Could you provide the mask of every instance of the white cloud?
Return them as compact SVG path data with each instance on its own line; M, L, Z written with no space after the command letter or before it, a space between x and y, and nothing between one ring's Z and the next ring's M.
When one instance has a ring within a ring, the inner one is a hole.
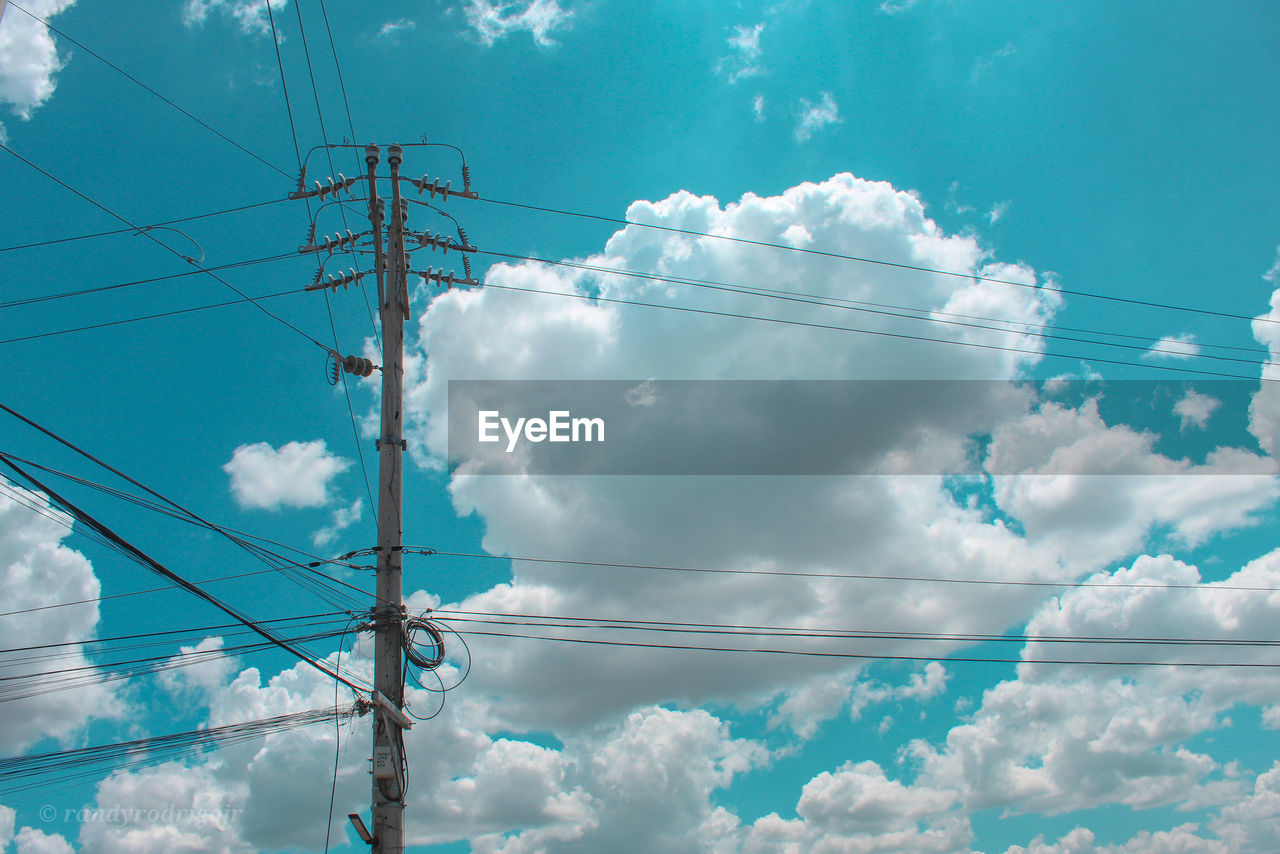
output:
M967 820L949 811L957 794L920 785L909 786L887 778L878 763L867 761L855 763L850 760L833 772L822 772L805 785L796 807L797 819L785 820L774 813L757 820L745 833L741 851L745 854L762 854L773 851L804 852L892 852L896 851L955 852L968 851L972 833Z
M6 612L16 611L0 620L0 650L62 643L60 658L33 660L19 652L0 655L8 679L25 679L28 687L45 689L24 698L7 697L0 705L0 751L14 756L46 736L67 742L77 738L90 719L119 717L123 708L100 671L94 669L79 641L93 636L97 626L100 585L87 558L61 543L69 533L70 520L48 504L45 497L0 480L0 599ZM71 678L51 674L73 668L86 668ZM85 601L78 605L48 609L44 606Z
M1192 358L1199 355L1201 351L1199 345L1195 343L1195 335L1188 333L1166 336L1157 340L1147 352L1142 355L1144 359L1161 359L1182 360Z
M1112 647L1041 640L1027 643L1017 677L989 689L969 722L953 728L940 749L918 742L912 752L921 765L919 783L960 791L969 810L997 807L1020 812L1059 813L1116 803L1138 808L1180 804L1190 807L1231 804L1241 800L1241 781L1207 754L1185 746L1190 739L1229 724L1224 714L1240 703L1263 705L1280 700L1280 677L1265 668L1215 668L1194 665L1219 661L1266 662L1266 654L1249 647L1123 645ZM1275 587L1280 580L1280 552L1272 552L1220 582L1202 582L1196 569L1168 557L1141 557L1130 566L1090 579L1099 586L1074 589L1045 604L1027 626L1027 635L1041 638L1106 637L1250 639L1275 620L1271 599L1235 587ZM1036 659L1078 660L1121 659L1137 663L1124 669L1028 663ZM1258 791L1266 791L1271 781L1259 777ZM1169 661L1186 662L1189 667L1168 666Z
M716 65L716 73L725 78L730 84L762 74L763 70L759 63L762 52L760 45L760 37L766 25L762 22L753 26L735 25L733 34L726 40L731 50L729 55L721 58Z
M811 103L805 99L801 99L799 103L800 118L795 131L796 139L801 142L807 141L818 130L841 121L838 115L838 106L830 92L822 92L820 101L816 104Z
M1249 428L1264 450L1273 454L1280 452L1280 381L1280 345L1280 287L1271 294L1269 311L1252 320L1252 332L1256 340L1268 347L1268 363L1262 367L1261 375L1264 380L1251 401L1249 413ZM1280 249L1277 249L1277 263L1263 277L1272 283L1280 273Z
M1187 545L1200 543L1213 533L1254 524L1255 514L1272 503L1278 493L1274 461L1245 451L1223 448L1210 453L1202 464L1170 459L1151 450L1156 437L1122 425L1107 425L1099 415L1097 401L1091 398L1075 409L1048 402L1023 419L1009 419L994 431L987 462L999 506L1020 522L1030 543L1050 546L1079 571L1089 571L1140 550L1147 532L1155 525L1169 526L1173 535Z
M765 119L765 107L766 103L764 95L757 93L753 99L752 104L752 112L756 122L763 122Z
M905 699L924 701L935 697L944 690L949 676L944 666L937 662L928 662L923 672L911 673L907 682L899 685L888 685L870 681L858 683L853 693L850 714L856 720L864 709L873 704Z
M952 502L939 479L615 478L455 477L449 487L458 513L479 512L487 523L485 546L492 553L751 569L910 574L926 565L940 574L976 577L1058 575L1056 554L1025 549L1015 534ZM890 338L732 321L492 289L441 294L420 317L414 353L431 352L432 371L406 391L406 416L414 446L441 459L445 446L444 397L448 378L723 379L880 377L905 379L936 376L941 352L951 377L991 378L1010 375L1035 357L959 346L933 354ZM515 561L515 582L469 598L462 607L482 610L619 617L660 610L666 619L708 620L704 602L717 601L717 622L786 626L947 625L958 631L1027 614L1036 597L1016 588L959 594L973 609L922 588L877 584L862 593L839 581L677 575L656 584L650 573L583 570ZM842 699L813 686L858 671L847 662L730 656L686 656L619 648L602 657L596 650L477 638L475 684L505 697L494 711L510 729L576 726L653 702L697 703L710 698L781 703L784 723L807 732ZM962 271L992 267L973 236L944 234L925 214L919 199L884 184L839 175L821 183L800 185L772 198L748 195L729 205L686 193L630 206L628 219L774 243L803 242L808 246ZM1056 293L870 267L628 226L587 263L744 284L803 282L806 291L889 303L909 289L925 308L949 311L990 310L1033 322L1053 316ZM774 306L758 297L525 265L494 265L486 280L561 293L599 292L614 298L909 333L913 325L887 316L847 316L813 305ZM945 326L928 332L952 340L1039 346L1022 336ZM926 454L951 445L895 436L884 451ZM1006 406L994 384L974 386L994 395L975 410L983 426ZM999 275L1034 282L1033 271L1009 265ZM930 399L925 409L950 412L952 404ZM625 604L625 611L602 613L601 603ZM840 642L815 641L814 649L837 649Z
M920 0L882 0L879 6L880 11L892 15L899 14L911 10Z
M240 508L277 510L284 506L301 508L325 506L330 500L328 489L331 480L352 465L351 461L330 454L323 439L307 442L289 442L276 450L264 442L239 446L223 469L230 477L230 488Z
M1010 201L1003 201L995 203L987 214L987 218L990 224L994 225L1004 218L1012 204Z
M325 548L332 544L340 533L361 519L363 507L363 499L356 499L352 504L346 507L338 507L333 511L331 525L317 530L312 537L313 544L318 548Z
M0 101L9 104L13 112L24 121L30 119L32 112L46 102L55 90L55 75L64 65L66 60L58 55L57 47L49 30L37 20L14 7L8 7L0 27ZM46 20L73 5L75 0L31 0L22 4L33 13ZM0 123L0 141L8 140L4 127Z
M35 828L25 827L15 836L16 854L74 854L74 849L60 834L50 834Z
M164 688L181 699L205 700L227 681L234 671L234 660L221 652L224 644L222 637L208 637L193 646L182 645L178 654L165 663L170 668L160 671L159 682Z
M378 34L381 37L385 37L403 32L411 31L416 29L416 22L410 19L405 18L402 18L384 23L379 29Z
M1270 268L1263 274L1262 278L1266 281L1274 285L1280 285L1280 247L1277 247L1276 258Z
M513 33L528 32L535 43L541 47L552 47L558 43L550 36L554 31L568 27L574 16L573 11L560 7L558 0L514 0L510 2L487 0L467 0L463 10L467 22L474 30L481 43L489 45Z
M211 12L218 12L230 15L237 21L242 32L249 34L269 35L271 31L270 18L268 14L268 0L186 0L182 14L184 24L189 27L204 25ZM288 0L270 0L273 11L279 11L287 5Z
M1188 426L1194 426L1200 429L1204 429L1213 413L1221 407L1221 401L1216 398L1188 389L1185 395L1174 404L1174 413L1179 416L1181 429L1185 431Z

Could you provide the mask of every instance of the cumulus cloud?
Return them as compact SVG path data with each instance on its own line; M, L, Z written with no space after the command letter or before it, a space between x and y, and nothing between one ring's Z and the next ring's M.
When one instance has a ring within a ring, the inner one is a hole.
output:
M222 469L230 476L230 488L239 506L244 509L278 510L283 506L299 508L324 506L330 502L329 485L333 478L350 467L351 461L330 454L323 439L307 442L290 442L276 449L264 442L238 446Z
M1269 269L1263 274L1262 278L1266 281L1276 285L1280 285L1280 247L1278 247L1275 260Z
M799 119L795 132L795 136L798 141L803 142L811 138L815 132L830 125L839 123L838 106L830 92L822 92L820 101L816 104L802 98L799 103Z
M396 20L385 22L379 29L378 34L381 38L416 29L416 22L410 19L405 18L401 18Z
M463 10L466 21L482 44L488 46L514 33L528 32L537 46L544 47L554 47L557 43L551 36L554 31L568 28L574 16L573 11L561 7L558 0L515 0L508 2L489 0L466 0Z
M1233 587L1280 587L1280 553L1264 557L1215 585L1172 557L1133 558L1154 529L1193 544L1249 520L1277 494L1258 455L1220 448L1200 462L1163 458L1143 431L1103 422L1095 403L1051 404L1008 382L1038 365L1039 338L800 304L776 305L750 293L700 290L655 280L522 263L493 265L485 280L546 293L487 290L441 292L418 314L407 359L406 424L419 463L445 459L448 379L630 379L638 408L658 409L663 379L981 379L976 420L950 423L956 401L929 397L919 408L938 429L878 445L887 472L910 461L964 458L968 431L989 435L985 505L960 499L941 475L799 478L473 476L461 465L448 476L454 508L484 519L486 551L514 556L511 579L452 604L412 591L407 603L470 628L448 610L717 623L809 630L785 642L798 651L943 657L962 644L914 641L903 632L990 633L1024 626L1029 635L1259 636L1275 618L1270 598ZM1142 659L1128 671L1036 663L1037 658L1085 658L1097 649L1042 640L1027 643L1015 676L987 690L966 720L935 741L912 744L897 775L872 762L839 756L795 793L795 817L768 815L745 824L716 795L801 742L843 709L859 715L874 704L936 702L949 690L944 665L869 673L861 661L564 644L471 634L471 678L433 722L406 735L416 780L408 813L413 844L468 840L475 851L969 851L972 811L989 808L1058 812L1109 804L1217 809L1213 834L1260 834L1277 785L1224 767L1198 737L1224 726L1234 705L1280 708L1276 677L1268 670L1167 667L1160 647L1126 649ZM927 216L921 199L885 184L840 175L765 198L749 194L731 204L686 193L630 206L630 221L1041 284L1033 269L997 262L972 234L947 234ZM810 291L843 299L890 303L907 295L927 313L968 313L1050 323L1062 299L1053 287L1010 288L968 278L870 266L632 225L617 231L586 263L617 270ZM280 824L278 812L325 816L335 744L332 729L322 727L221 750L216 758L114 778L99 786L98 805L154 801L167 785L235 816L229 825L202 828L204 851L315 848L323 822ZM302 665L266 679L252 668L206 681L211 726L332 704L332 683ZM82 843L95 850L170 850L188 827L83 828ZM768 714L785 746L772 753L702 707L709 700ZM357 808L369 797L363 750L341 754L337 802ZM1048 599L1034 586L906 582L922 570L937 577L999 582L1089 579L1092 585ZM1130 850L1176 843L1192 848L1198 831L1182 826L1135 837ZM791 321L771 324L598 301L595 296ZM545 627L545 636L666 642L670 636ZM570 560L755 571L741 575L575 566ZM899 637L856 640L821 637L817 630L898 630ZM368 674L368 638L342 657L344 667ZM729 439L752 428L736 418L700 425ZM726 635L688 633L681 643L726 646ZM919 333L947 341L927 346L874 333ZM414 711L430 712L436 698L410 687ZM1110 466L1124 474L1090 480L1075 473ZM862 333L817 330L798 322L857 327ZM1093 844L1084 827L1057 843ZM1177 655L1213 656L1222 650L1182 647ZM1030 352L966 347L989 343Z
M268 1L274 11L278 11L287 5L288 0L186 0L182 13L183 23L190 28L203 25L211 13L216 12L231 16L239 25L242 32L249 34L268 35L271 31Z
M0 102L5 102L20 119L29 120L33 111L45 103L52 95L56 87L55 76L67 60L59 56L56 44L50 31L32 16L25 14L15 7L10 7L4 16L0 32ZM46 20L72 6L75 0L32 0L23 4L35 15ZM0 123L0 141L7 139L4 126Z
M106 674L95 669L79 642L94 635L98 621L99 583L87 558L61 543L70 534L70 520L48 504L46 497L0 480L0 600L11 613L0 620L0 649L18 649L35 645L59 645L62 657L34 659L20 652L0 653L6 677L44 688L25 697L6 697L0 708L0 749L9 755L18 754L44 737L66 742L74 739L92 718L114 718L122 714L122 705L104 678ZM73 682L52 674L70 668L83 668ZM72 602L83 603L46 611L46 606Z
M879 6L880 11L887 14L894 15L909 11L916 6L919 0L882 0Z
M1154 359L1185 360L1199 355L1201 351L1199 345L1195 343L1195 336L1189 333L1166 336L1159 339L1143 354L1143 358Z
M312 537L313 544L318 548L326 548L334 542L339 534L361 519L363 508L363 499L357 499L348 506L336 508L333 512L331 524L316 531Z
M940 749L917 742L912 751L921 765L919 780L959 791L970 810L997 807L1024 812L1058 813L1117 802L1137 808L1174 804L1193 806L1232 804L1242 798L1241 783L1208 754L1185 744L1200 734L1229 724L1223 715L1239 703L1266 705L1280 699L1280 678L1265 668L1207 667L1195 665L1223 661L1262 663L1266 657L1250 647L1121 645L1123 659L1136 663L1123 671L1080 664L1041 664L1036 660L1094 660L1122 656L1102 653L1095 644L1052 642L1062 637L1252 638L1275 618L1269 599L1241 587L1275 587L1280 578L1280 551L1252 562L1221 582L1203 582L1195 568L1168 557L1141 557L1129 567L1092 577L1094 586L1074 589L1045 604L1027 626L1027 634L1037 639L1025 646L1017 677L989 689L969 722L953 728ZM1271 783L1259 777L1261 791Z
M1169 526L1181 543L1195 545L1217 532L1250 525L1279 495L1274 460L1241 449L1220 448L1210 453L1203 463L1171 459L1153 451L1156 436L1122 424L1108 425L1101 417L1095 397L1074 408L1048 402L1024 418L1007 420L994 431L986 463L993 476L994 493L1000 507L1019 520L1029 541L1050 546L1083 571L1138 551L1153 525Z
M1185 395L1174 404L1174 413L1179 416L1181 429L1185 431L1190 425L1203 430L1207 425L1209 419L1221 406L1221 401L1216 398L1188 389Z
M733 33L727 40L730 50L730 54L720 59L716 66L716 73L725 78L730 84L762 74L763 70L759 63L762 53L760 45L760 37L766 25L762 22L752 26L742 25L735 26Z

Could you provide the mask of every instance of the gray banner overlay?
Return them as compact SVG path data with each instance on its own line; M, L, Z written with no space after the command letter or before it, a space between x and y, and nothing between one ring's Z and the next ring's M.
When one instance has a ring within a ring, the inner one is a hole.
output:
M1205 473L1202 453L1173 453L1171 459L1189 458L1190 464L1152 469L1149 454L1102 450L1077 428L1049 430L1026 421L1043 406L1076 407L1090 398L1117 402L1124 420L1138 431L1185 432L1174 407L1189 394L1214 397L1217 413L1232 413L1238 428L1256 384L1216 382L1140 381L1025 383L930 380L839 381L476 381L449 381L448 462L451 470L477 474L746 475L951 474L1158 474ZM1249 437L1231 436L1242 452L1231 474L1273 474L1276 468Z

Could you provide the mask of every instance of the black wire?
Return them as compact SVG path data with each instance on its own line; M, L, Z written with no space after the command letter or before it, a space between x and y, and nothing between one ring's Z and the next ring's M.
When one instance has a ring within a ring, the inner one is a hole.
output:
M321 559L302 550L264 538L248 535L204 519L161 496L162 500L178 510L171 510L158 503L148 501L137 496L0 451L0 457L32 467L102 492L152 512L220 534L253 556L323 600L343 611L356 605L356 600L348 597L345 603L338 603L307 584L289 570L295 569L325 580L330 584L319 583L320 588L339 595L347 595L342 591L336 590L330 585L337 585L356 592L364 596L371 595L384 602L376 595L318 570L319 565L331 563L356 568L362 568L339 561ZM247 542L246 538L258 540L314 558L313 563L305 564L253 543ZM65 521L49 515L52 520L71 528ZM103 542L105 546L112 547L111 542ZM83 536L87 532L75 531Z
M230 634L243 634L242 623L234 623L165 630L95 638L90 638L20 647L0 648L0 655L8 656L16 652L50 649L69 646L82 646L106 644L129 640L140 640L144 638L168 638L168 642L177 642L172 639L172 635L203 635L228 629L242 630ZM258 620L263 624L272 624L286 622L298 622L304 620L315 620L322 617L333 617L346 616L348 612L342 611L335 611L292 617L283 617ZM5 666L14 659L6 658L0 661L0 666ZM146 646L151 644L144 644L136 646Z
M471 631L470 635L475 635L579 644L688 651L764 654L863 660L927 661L944 661L950 663L1075 665L1133 667L1167 666L1172 667L1235 668L1280 668L1280 662L1187 662L1120 660L1101 661L1097 660L1037 659L1026 658L1006 659L984 657L922 656L765 648L718 647L707 646L542 636L486 631Z
M0 310L52 301L89 295L141 285L199 275L206 270L187 270L187 271L126 282L52 294L17 299L0 302ZM209 271L218 271L238 268L273 262L297 257L295 252L228 263L205 268Z
M1161 349L1154 346L1119 343L1032 330L1061 328L1046 324L1032 324L998 318L949 314L928 309L871 303L813 294L732 284L718 281L666 276L625 269L602 267L567 261L558 261L529 256L478 249L480 254L570 268L608 275L616 275L802 304L832 308L861 313L958 327L979 329L1048 340L1055 340L1140 351L1146 353L1185 356L1184 352ZM1260 367L1276 364L1270 361L1197 353L1193 358L1240 363ZM1152 337L1083 329L1069 330L1096 335L1110 335L1159 343ZM1196 342L1200 346L1264 353L1269 351L1258 348L1244 348ZM992 326L970 321L984 321L1025 327L1021 329ZM951 321L935 315L965 318ZM903 312L919 312L927 316L912 315Z
M299 169L299 181L301 178L302 160L288 92L287 83L281 56L279 39L277 34L270 2L266 2L266 6L274 48L277 61L291 134Z
M542 558L523 556L510 556L430 550L430 553L448 557L456 557L519 561L523 562L657 571L717 574L907 582L917 582L1078 589L1084 588L1226 591L1280 592L1278 587L1214 584L1209 586L1195 584L1020 580L955 578L912 575L880 575L860 573L817 572L694 567ZM415 548L406 547L405 552L422 553Z
M0 462L41 491L83 523L129 552L132 557L147 568L207 602L240 622L321 672L344 683L358 692L360 688L322 665L226 603L174 572L122 538L110 528L51 489L36 478L6 458L0 456Z
M82 332L181 315L191 313L239 305L252 304L260 308L259 302L280 297L304 293L304 290L294 289L269 294L211 304L104 322L72 328L14 337L0 341L0 345L16 343Z
M21 6L13 0L9 0L8 5L17 9L40 23L49 30L75 45L176 110L269 168L287 177L292 177L286 172L234 140L181 107L152 88L61 30Z
M481 197L480 201L503 206L630 226L776 249L862 263L1031 289L1045 289L1040 285L966 273L957 272L809 248L786 245L634 221ZM1261 320L1269 322L1280 322L1273 319L1131 298L1054 287L1046 290L1062 294L1141 306L1248 321Z
M214 212L188 216L142 226L141 230L147 230L205 218L243 211L281 203L290 200L283 198L278 198L270 200L236 207ZM5 247L0 247L0 252L5 252L45 246L81 240L101 237L135 233L136 229L128 228L62 238Z
M1280 378L1257 377L1152 363L1140 363L1094 356L1087 357L1078 355L940 338L887 331L745 314L684 306L639 301L494 284L486 281L482 283L484 287L517 292L557 296L581 300L627 305L710 316L758 321L768 323L859 334L995 351L1025 354L1043 358L1050 358L1144 368L1184 374L1263 382L1280 382Z
M341 727L339 719L335 716L335 752L334 769L329 806L328 819L326 825L325 852L329 851L334 806L336 797L336 780L338 772L341 744ZM343 640L354 622L354 617L347 624L339 641L335 666L336 671L341 672L340 662ZM338 708L338 682L334 681L334 707Z
M30 786L29 780L54 777L59 784L96 775L95 767L108 764L118 771L160 763L179 756L198 754L210 746L234 744L274 733L328 722L331 717L349 717L355 714L356 707L318 709L233 724L82 748L0 759L0 795L24 797L48 791L51 785Z
M0 142L0 147L36 171L113 217L124 223L132 229L147 237L167 251L183 259L225 286L244 299L249 301L263 313L290 329L327 352L328 348L293 324L269 311L252 298L225 280L166 244L148 231L144 231L121 215L68 184Z
M968 633L939 633L908 631L847 630L664 621L652 621L551 615L449 610L434 610L432 614L459 615L455 617L444 616L437 618L442 621L534 627L601 629L682 634L714 634L812 639L867 640L915 640L937 642L956 642L1059 643L1109 645L1264 647L1280 646L1280 640L1213 638L1194 638Z

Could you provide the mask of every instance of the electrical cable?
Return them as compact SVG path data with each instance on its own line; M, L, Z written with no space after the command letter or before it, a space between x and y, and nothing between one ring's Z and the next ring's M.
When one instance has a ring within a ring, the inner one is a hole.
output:
M8 5L17 9L40 23L50 31L65 39L148 92L160 100L211 132L269 168L287 177L291 177L288 173L263 158L159 93L154 89L128 73L101 55L54 26L47 21L24 8L14 0L8 0Z
M0 309L8 309L52 301L96 294L146 284L192 276L200 275L204 270L187 270L187 271L114 284L38 296L28 297L0 302ZM297 253L287 253L261 258L249 259L208 267L208 271L219 271L251 266L295 258Z
M179 586L252 629L260 635L331 678L337 679L358 693L363 689L328 669L287 642L211 594L166 567L125 540L107 526L54 491L10 460L0 457L0 462L15 472L84 524L94 529L130 553L135 559L154 572Z
M1144 637L1069 635L1049 635L853 630L660 621L440 609L431 611L441 621L532 627L605 629L609 630L683 634L733 635L769 637L791 637L803 639L878 640L899 640L941 642L1068 643L1100 645L1266 647L1280 647L1280 640L1178 637Z
M855 262L1030 289L1042 289L1041 285L890 261L756 240L617 218L569 211L489 198L481 197L479 201L497 205L661 231L725 241ZM1280 322L1276 319L1252 316L1201 308L1054 287L1051 291L1062 294L1133 305L1247 321L1263 320L1267 322Z
M0 451L0 459L8 459L94 489L147 510L220 534L250 554L328 603L344 610L351 607L357 607L356 600L348 596L345 602L338 604L289 570L295 569L324 580L329 584L319 583L327 592L345 596L344 591L336 590L332 584L358 593L363 597L370 595L367 591L319 571L316 567L326 564L334 564L353 569L368 568L335 560L323 559L298 549L259 537L252 537L201 518L182 508L179 512L119 490L27 460ZM256 539L313 558L312 562L305 564L250 542L245 538ZM76 533L84 535L85 531L75 531L69 523L61 519L54 520ZM102 543L110 548L112 543Z
M1 141L0 148L4 150L30 167L74 194L147 237L167 251L188 262L252 304L265 314L327 352L328 348L317 340L290 322L272 313L252 298L216 274L173 249L149 232L141 230L126 218L58 178L51 173L19 154Z
M210 304L105 322L97 323L78 327L31 334L0 340L0 345L16 343L124 325L151 320L160 319L209 310L247 304L255 304L270 299L305 293L298 288L264 295Z
M199 755L210 747L231 745L289 730L327 723L332 718L350 718L360 711L360 705L327 709L316 709L220 726L74 749L0 759L0 796L22 799L47 791L50 785L31 786L32 780L66 783L97 776L99 768L105 765L119 771L136 769L183 757Z
M1008 659L986 657L928 656L844 652L755 647L715 647L711 646L542 636L490 631L470 631L470 635L475 635L576 644L688 651L762 654L860 660L897 661L996 664L1032 664L1076 666L1139 667L1163 666L1168 667L1221 668L1280 668L1280 662L1223 662L1061 659L1020 658Z
M655 303L496 284L486 281L482 287L508 291L555 296L593 302L626 305L725 318L749 320L774 324L858 334L995 351L1030 355L1039 358L1049 358L1143 368L1182 374L1261 382L1280 382L1280 378L1247 376L1208 370L1151 363L1140 363L1096 356L1085 356L966 341L955 340L903 333L746 314L676 305Z
M1060 329L1049 324L1033 324L998 318L953 314L918 308L865 302L800 292L760 288L717 281L668 276L625 269L611 268L566 261L558 261L529 256L478 249L478 253L498 257L563 267L609 275L615 275L808 305L827 307L868 314L952 326L985 330L1037 338L1097 345L1158 355L1189 356L1186 352L1158 348L1159 338L1091 330L1071 330L1088 334L1116 336L1155 343L1141 345L1097 340L1035 330ZM1197 353L1193 358L1232 362L1261 367L1277 364L1270 361ZM1197 342L1197 346L1265 353L1270 351L1258 348L1246 348ZM1026 328L1010 328L991 326L972 321L1009 324ZM909 314L903 312L917 312L925 316Z
M266 201L248 204L213 212L188 216L146 225L139 227L143 231L216 216L244 211L271 205L280 204L290 200L281 198L276 198ZM52 245L101 237L136 233L136 229L126 228L48 240L4 247L0 247L0 253Z
M773 570L716 568L557 559L523 556L509 556L437 550L422 550L412 547L405 547L405 552L420 554L428 553L448 557L506 560L535 563L654 571L756 576L908 582L1074 589L1091 588L1173 590L1280 592L1280 587L1244 585L1228 585L1211 582L1212 586L1174 583L1142 583L955 578L918 575L879 575L866 573L810 572L795 570Z

